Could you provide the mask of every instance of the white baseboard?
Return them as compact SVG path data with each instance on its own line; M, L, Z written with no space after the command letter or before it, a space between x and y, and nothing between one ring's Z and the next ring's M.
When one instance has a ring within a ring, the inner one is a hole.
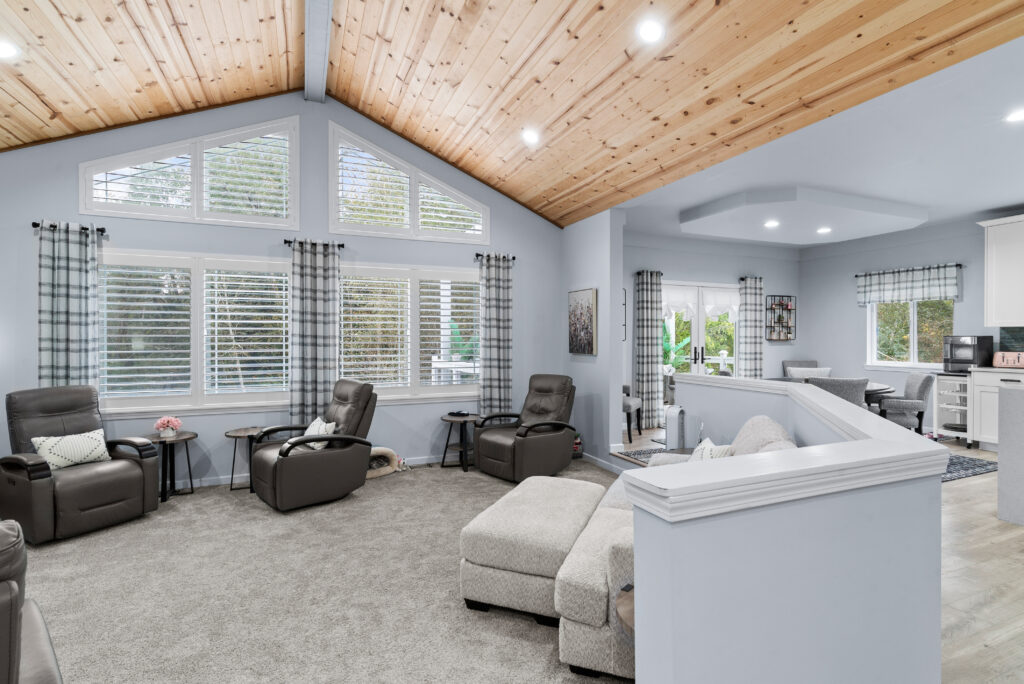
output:
M614 444L610 445L610 450L614 452L620 452L624 450L626 444L620 443L616 444Z
M629 468L601 459L597 458L590 454L584 452L582 459L617 475L628 469Z
M425 456L417 456L404 458L406 463L411 466L425 465L431 463L441 463L441 456L427 455ZM453 452L451 460L458 462L458 454Z

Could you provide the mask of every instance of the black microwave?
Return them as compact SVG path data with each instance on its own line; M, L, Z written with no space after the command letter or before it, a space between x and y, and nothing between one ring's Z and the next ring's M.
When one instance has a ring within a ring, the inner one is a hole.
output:
M944 336L943 341L943 364L945 372L965 372L974 367L992 366L993 354L993 336Z

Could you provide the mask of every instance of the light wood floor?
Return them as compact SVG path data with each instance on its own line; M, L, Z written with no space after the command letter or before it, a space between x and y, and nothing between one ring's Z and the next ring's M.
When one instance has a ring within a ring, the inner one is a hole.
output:
M997 472L948 482L942 485L942 684L976 684L1024 682L1024 527L1001 521L997 518ZM632 445L623 432L624 451L661 447L653 439L664 439L664 430L652 429L639 436L634 431ZM952 452L996 461L996 453L963 447L963 443L945 442Z

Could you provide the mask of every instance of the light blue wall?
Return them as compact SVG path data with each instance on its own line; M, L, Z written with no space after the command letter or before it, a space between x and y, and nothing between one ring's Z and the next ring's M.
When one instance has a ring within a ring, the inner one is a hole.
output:
M524 397L530 372L562 372L564 365L564 305L552 305L552 298L565 299L562 284L562 230L414 145L333 100L324 104L305 102L300 94L290 94L85 136L0 154L0 228L3 238L0 265L8 302L0 311L0 391L36 387L36 241L29 223L40 218L92 222L109 228L109 248L149 249L269 257L288 257L282 238L336 239L344 242L343 261L471 267L475 251L506 251L518 256L514 270L513 406L517 411ZM78 215L78 164L83 161L298 114L300 118L301 232L295 232ZM333 121L490 207L492 244L488 247L357 236L331 236L328 231L328 121ZM476 402L379 406L370 434L373 443L393 447L401 456L417 461L439 457L444 434L439 415L455 408L477 410ZM231 466L231 444L222 433L234 427L288 422L285 410L259 413L188 415L184 424L201 434L193 454L194 474L208 483L225 482ZM106 427L113 436L151 432L152 418L109 420Z
M632 378L634 309L633 294L633 275L640 270L661 270L664 280L668 280L737 285L740 277L748 275L762 276L766 294L797 295L797 340L792 342L764 342L764 377L781 376L781 360L800 358L804 340L804 309L799 293L799 250L795 248L737 242L714 241L689 237L668 238L626 231L623 265L624 285L627 289L628 335L622 359L624 378Z
M900 394L908 371L866 368L867 336L867 311L857 305L854 274L879 269L930 265L953 262L961 263L961 300L954 303L954 335L991 335L998 339L998 329L984 327L984 231L972 218L939 225L927 225L907 231L801 250L799 304L801 345L820 365L832 367L834 376L863 377L893 385ZM926 426L931 426L930 407L924 421Z

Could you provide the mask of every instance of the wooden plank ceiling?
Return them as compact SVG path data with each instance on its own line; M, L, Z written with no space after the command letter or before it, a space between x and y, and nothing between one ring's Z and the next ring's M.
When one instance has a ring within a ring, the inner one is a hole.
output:
M300 88L303 83L304 5L298 0L0 0L0 38L20 47L21 53L14 61L0 61L0 149L201 109Z
M556 0L335 0L328 93L562 226L597 213L1024 34L1023 0ZM635 25L649 15L663 19L667 35L659 45L645 45L635 35ZM541 144L531 151L520 139L526 125L541 131Z
M335 0L327 93L506 194L559 225L572 223L1024 34L1024 0ZM0 0L0 36L23 49L20 57L0 63L0 150L7 148L302 88L304 8L302 0ZM645 45L635 36L636 23L649 15L663 19L666 37L657 45ZM519 137L527 125L541 131L541 143L531 150Z

